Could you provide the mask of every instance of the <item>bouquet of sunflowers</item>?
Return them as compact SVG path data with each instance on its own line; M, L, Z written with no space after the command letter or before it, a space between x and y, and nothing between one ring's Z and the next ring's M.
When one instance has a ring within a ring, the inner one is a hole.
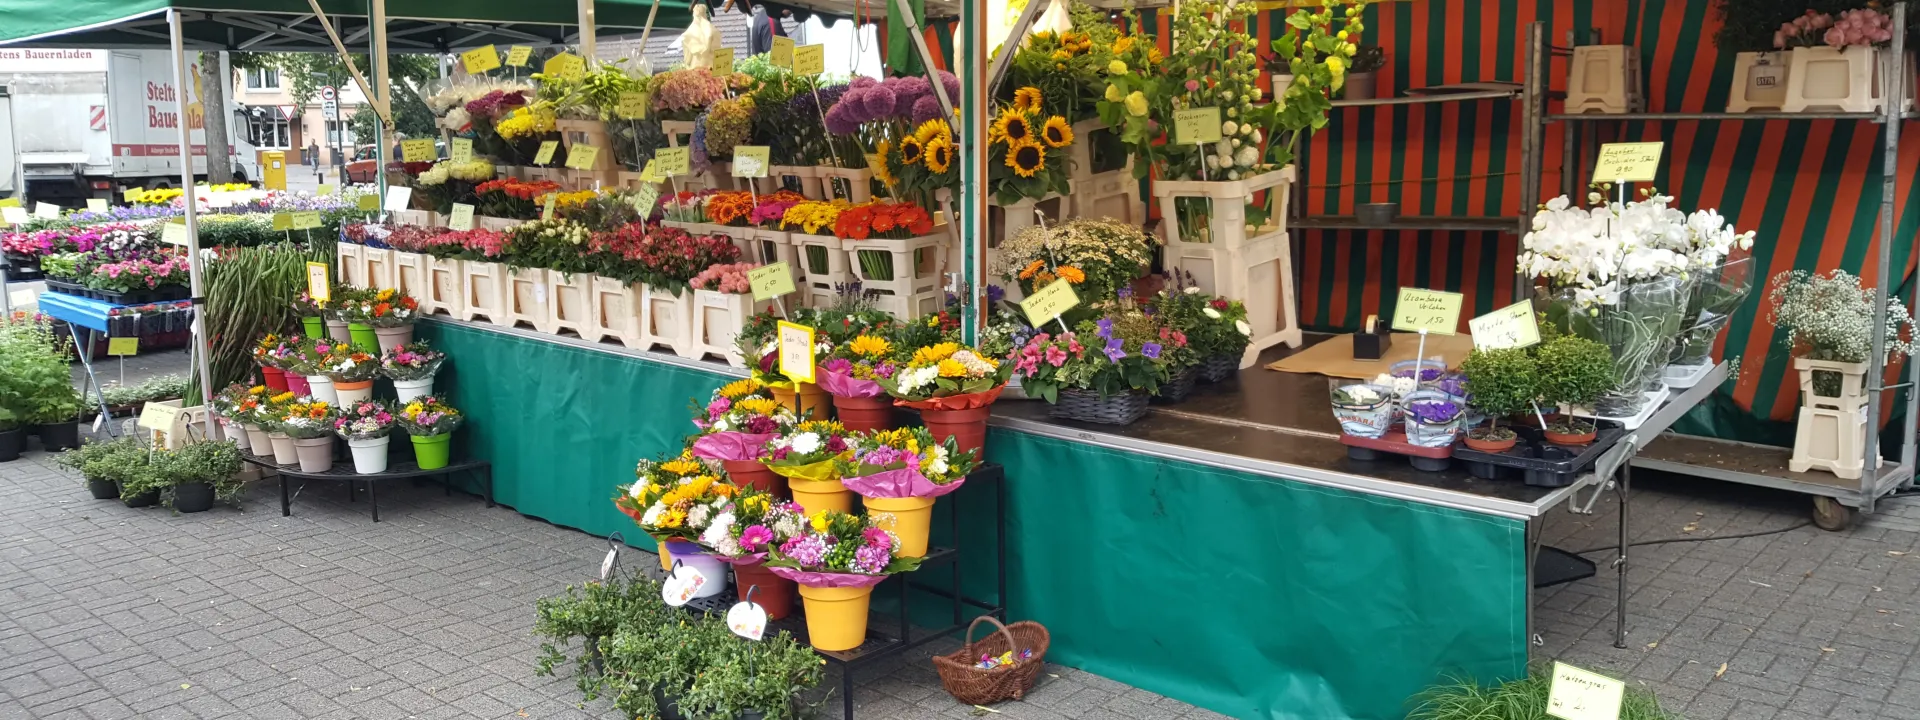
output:
M989 187L995 199L1004 206L1026 199L1041 200L1051 194L1070 195L1071 158L1068 150L1074 141L1072 125L1062 115L1045 115L1041 93L1037 88L1024 87L1017 90L1013 102L1002 105L989 129Z
M854 438L850 450L834 461L843 483L849 489L867 498L932 498L951 493L963 484L967 475L977 469L980 463L972 452L960 452L953 437L939 442L926 428L915 427L876 432Z
M694 456L712 460L742 462L756 461L761 457L767 444L792 428L797 421L795 414L773 398L770 387L757 380L749 378L732 382L716 390L709 402L698 410L695 424L702 431L690 449Z

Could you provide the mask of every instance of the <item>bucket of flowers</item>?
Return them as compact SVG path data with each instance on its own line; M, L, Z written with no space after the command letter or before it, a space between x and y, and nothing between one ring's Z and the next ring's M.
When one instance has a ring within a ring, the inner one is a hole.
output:
M741 490L721 512L714 516L700 536L701 544L711 550L716 558L733 566L738 594L743 599L750 597L766 611L769 619L781 619L791 614L795 593L795 583L772 573L765 565L768 550L800 534L808 521L800 504L771 494L748 488Z
M333 462L333 440L338 410L330 403L310 398L301 398L285 404L285 414L281 417L280 428L292 441L300 470L306 473L323 473L331 469Z
M802 533L770 550L767 565L775 574L799 584L811 645L818 650L833 652L853 649L865 641L872 588L890 575L915 570L921 559L898 556L898 540L889 532L873 524L870 518L829 511L810 514Z
M831 509L846 512L852 510L849 490L841 482L835 461L850 448L855 437L840 422L811 420L798 423L791 430L767 443L763 462L768 470L786 479L785 486L795 500L809 512Z
M731 501L738 489L702 467L697 471L691 471L685 466L701 464L684 456L655 466L635 484L641 491L633 503L643 508L638 523L642 530L666 545L674 563L694 568L705 580L692 596L698 598L711 597L722 592L726 586L725 564L699 543L700 536Z
M971 453L976 460L983 457L987 421L992 403L997 400L1013 371L1013 365L984 356L971 347L952 342L941 342L916 350L911 358L894 376L877 380L896 400L896 404L919 410L928 431L939 441L955 440L960 452Z
M1463 406L1445 394L1435 390L1419 390L1406 396L1404 425L1408 443L1419 447L1440 448L1452 445L1458 434L1463 412Z
M326 355L320 359L318 370L328 377L338 405L348 406L371 398L373 381L380 371L380 359L356 346L340 344L334 344Z
M887 429L893 425L893 401L879 381L893 376L897 370L893 343L881 332L866 332L836 346L817 367L817 384L832 396L836 417L852 431L863 432Z
M354 322L371 327L376 338L377 348L363 348L366 352L377 354L384 353L412 341L413 325L419 314L419 305L417 300L394 289L382 289L355 299L358 305L350 311Z
M904 557L922 557L926 554L933 506L937 497L956 491L979 465L977 457L960 449L956 438L937 439L927 428L902 428L854 437L850 453L839 458L835 464L845 487L863 496L863 502L875 524L894 533L898 540L897 554Z
M423 470L444 468L449 462L451 435L464 420L464 415L437 396L427 396L408 403L400 411L400 425L407 430L413 444L418 467Z
M252 352L255 363L261 367L264 385L273 391L282 392L291 390L286 371L288 358L293 354L293 349L302 339L299 335L285 336L269 333L259 340Z
M249 386L243 383L233 383L213 397L214 414L219 420L225 437L232 439L240 450L252 452L264 452L268 449L264 434L252 424L256 410L264 399L267 391L264 386ZM253 443L253 434L260 432L261 443L257 448Z
M386 401L363 399L344 405L335 423L335 431L348 442L356 472L362 474L375 474L387 471L390 435L396 423L396 419Z
M398 400L403 405L417 398L432 394L435 375L445 361L446 355L431 348L427 341L421 340L394 347L382 356L380 366L380 373L393 381Z
M777 478L760 460L766 455L766 445L789 430L798 421L791 411L774 400L769 388L757 380L749 378L729 383L716 390L707 404L698 410L694 424L701 430L691 447L692 456L720 462L735 484L774 492Z
M325 334L325 328L324 317L328 308L328 301L320 301L311 297L309 293L302 291L295 299L292 304L293 310L296 316L300 317L304 333L308 336L316 337Z
M618 486L614 501L617 509L631 518L637 524L641 522L653 500L663 494L667 488L679 486L682 482L711 472L707 466L691 454L690 449L683 449L680 453L666 460L642 459L636 466L634 483ZM655 535L663 570L671 570L671 553L663 536Z
M290 390L329 403L337 403L337 395L333 387L331 378L325 374L324 370L335 348L345 344L330 338L312 338L303 340L295 349L287 365Z

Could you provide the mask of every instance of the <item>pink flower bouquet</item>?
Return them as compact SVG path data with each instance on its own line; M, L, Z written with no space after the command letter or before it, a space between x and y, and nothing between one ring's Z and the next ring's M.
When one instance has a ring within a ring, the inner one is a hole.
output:
M801 533L781 543L770 551L766 565L778 576L811 587L870 587L884 580L886 576L918 569L920 558L898 557L899 541L892 533L874 525L870 518L832 511L824 511L810 517Z

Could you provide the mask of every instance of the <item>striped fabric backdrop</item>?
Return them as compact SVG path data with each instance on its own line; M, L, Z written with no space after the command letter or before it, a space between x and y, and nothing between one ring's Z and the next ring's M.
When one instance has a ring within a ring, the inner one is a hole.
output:
M1657 185L1683 208L1717 208L1741 229L1757 229L1755 289L1722 338L1724 356L1745 358L1742 375L1681 424L1683 432L1790 445L1798 383L1775 330L1766 320L1764 280L1784 270L1843 268L1869 279L1876 271L1882 151L1879 125L1861 122L1636 122L1618 132L1601 124L1601 140L1665 140L1667 162ZM1521 80L1526 25L1547 22L1550 41L1564 46L1571 31L1579 44L1630 43L1641 56L1650 111L1723 111L1732 81L1733 53L1720 53L1711 40L1720 23L1710 0L1404 0L1369 6L1365 41L1386 47L1389 61L1378 80L1382 94L1447 83ZM1350 214L1360 202L1398 202L1406 215L1519 216L1521 113L1516 102L1484 101L1436 105L1339 109L1309 148L1305 200L1307 214ZM1415 286L1464 292L1469 315L1487 312L1514 302L1511 286L1519 238L1510 234L1470 232L1304 231L1292 235L1302 247L1300 320L1310 330L1352 331L1370 314L1389 315L1399 286ZM1911 184L1920 177L1920 123L1908 123L1902 148L1893 280L1895 292L1909 295L1919 214ZM1545 133L1542 199L1560 195L1564 124L1552 124ZM1263 44L1278 35L1287 11L1274 8L1258 15L1252 34ZM1565 58L1554 61L1548 76L1556 91L1565 89ZM1150 26L1167 52L1169 17L1161 13Z

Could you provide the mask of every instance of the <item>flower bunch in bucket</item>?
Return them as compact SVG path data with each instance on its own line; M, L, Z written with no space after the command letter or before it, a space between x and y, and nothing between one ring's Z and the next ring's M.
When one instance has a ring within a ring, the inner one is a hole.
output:
M710 472L675 479L659 478L649 483L638 500L645 507L638 522L642 530L657 538L696 543L712 521L730 501L738 489Z
M350 441L359 440L370 440L388 437L396 426L397 419L386 401L370 399L343 405L334 423L334 430L342 437Z
M881 381L891 379L898 371L894 343L881 331L869 330L833 347L817 366L816 383L832 396L838 416L856 430L864 431L887 428L891 423L892 401Z
M289 335L285 336L269 333L259 340L252 352L255 362L263 367L284 371L290 369L294 359L298 356L298 349L305 339L299 335Z
M710 521L699 539L701 544L721 556L736 560L764 558L768 550L802 533L808 523L801 505L768 493L745 488L738 492L731 503Z
M836 511L817 511L810 514L802 532L771 549L765 564L777 576L798 583L804 603L810 642L817 650L834 651L856 648L865 640L870 598L873 587L890 575L918 569L920 558L899 556L899 540L869 516L858 516Z
M857 436L852 440L850 451L837 459L836 464L845 485L866 497L935 497L955 491L980 464L978 460L957 448L954 439L938 440L926 428L908 427Z
M429 396L412 401L401 408L399 424L414 436L439 436L451 434L464 422L464 415L456 409L437 396Z
M954 342L940 342L917 349L892 377L877 381L903 406L919 410L928 429L940 440L958 438L960 451L981 454L985 438L985 424L992 404L997 400L1014 370L1014 365L985 356L974 348Z
M667 460L643 459L636 465L634 483L618 486L618 493L614 499L617 508L638 522L652 503L665 493L668 488L677 487L693 478L712 473L707 465L691 454L690 450L684 450Z
M279 431L297 439L326 438L334 432L334 422L337 418L337 410L332 404L309 397L300 397L285 403L281 410L277 425Z
M749 378L732 382L716 390L706 405L698 409L695 424L701 432L691 448L695 456L713 460L743 462L757 461L761 456L767 443L790 430L797 421L795 414L773 398L770 388L760 381Z

